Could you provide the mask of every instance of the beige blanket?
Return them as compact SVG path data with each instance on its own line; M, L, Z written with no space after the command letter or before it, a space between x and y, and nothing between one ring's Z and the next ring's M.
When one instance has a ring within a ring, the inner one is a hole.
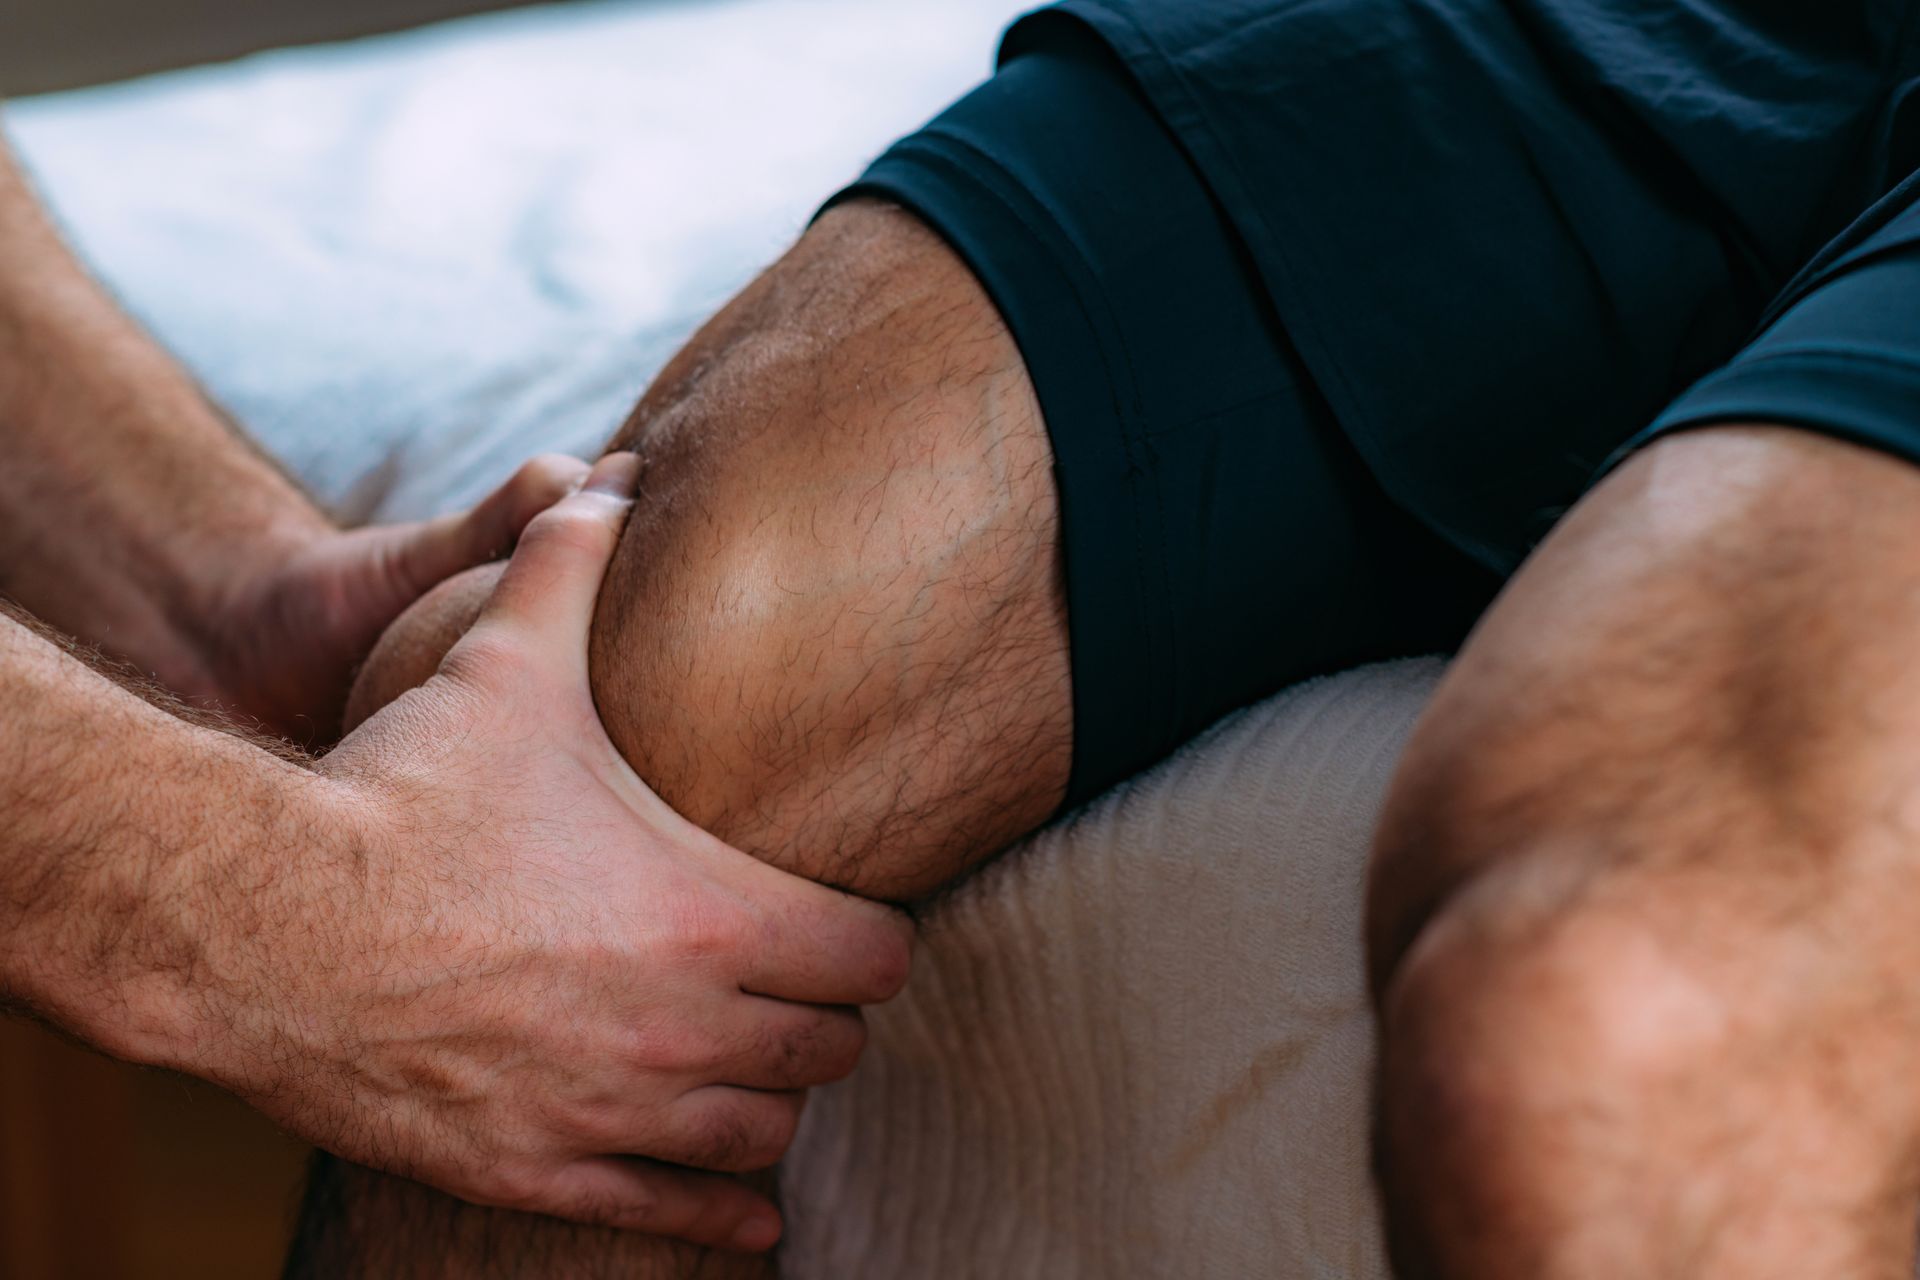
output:
M814 1097L785 1177L791 1219L786 1273L797 1280L1277 1276L1317 1280L1380 1280L1388 1275L1366 1170L1371 1026L1364 996L1360 934L1365 848L1398 751L1442 668L1424 659L1369 668L1297 688L1228 719L1175 758L1007 855L928 915L916 974L903 998L871 1015L873 1045L855 1077Z

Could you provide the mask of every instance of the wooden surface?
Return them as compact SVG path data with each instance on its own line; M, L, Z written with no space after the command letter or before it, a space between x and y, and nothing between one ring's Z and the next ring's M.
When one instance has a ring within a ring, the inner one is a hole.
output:
M0 1276L13 1280L270 1280L278 1271L306 1152L237 1101L209 1087L170 1074L138 1070L102 1058L21 1020L0 1020Z

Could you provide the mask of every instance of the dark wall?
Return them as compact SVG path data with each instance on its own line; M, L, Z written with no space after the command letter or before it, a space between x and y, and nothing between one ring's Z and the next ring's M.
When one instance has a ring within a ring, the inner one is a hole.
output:
M201 62L225 59L271 46L322 41L403 28L468 12L513 7L517 0L0 0L0 95L20 95L114 79Z

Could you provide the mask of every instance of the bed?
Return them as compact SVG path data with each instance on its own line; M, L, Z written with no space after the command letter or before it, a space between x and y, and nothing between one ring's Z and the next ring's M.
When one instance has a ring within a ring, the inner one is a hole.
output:
M1007 0L588 0L14 103L15 139L81 249L124 299L323 501L347 521L417 516L472 501L536 450L591 453L690 329L793 238L818 202L878 150L985 74ZM873 1046L854 1078L815 1097L787 1167L786 1274L796 1277L1128 1277L1265 1275L1344 1280L1387 1276L1365 1165L1370 1038L1358 937L1364 850L1393 761L1440 668L1421 659L1314 682L1229 718L1170 760L1013 851L932 911L909 992L873 1016Z

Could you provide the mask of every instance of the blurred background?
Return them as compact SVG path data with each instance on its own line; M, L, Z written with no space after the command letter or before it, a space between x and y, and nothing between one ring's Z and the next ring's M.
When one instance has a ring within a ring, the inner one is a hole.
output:
M84 85L237 56L268 47L331 40L406 28L457 15L516 6L511 0L0 0L0 93L13 96Z
M306 1152L240 1103L199 1082L115 1063L20 1020L0 1021L0 1276L13 1280L99 1280L120 1277L256 1280L276 1275Z
M0 1276L8 1280L103 1280L112 1276L164 1280L259 1280L277 1274L307 1152L237 1101L199 1082L113 1063L23 1020L0 1018ZM0 94L13 97L96 84L285 45L335 40L410 27L463 14L515 6L506 0L0 0Z

